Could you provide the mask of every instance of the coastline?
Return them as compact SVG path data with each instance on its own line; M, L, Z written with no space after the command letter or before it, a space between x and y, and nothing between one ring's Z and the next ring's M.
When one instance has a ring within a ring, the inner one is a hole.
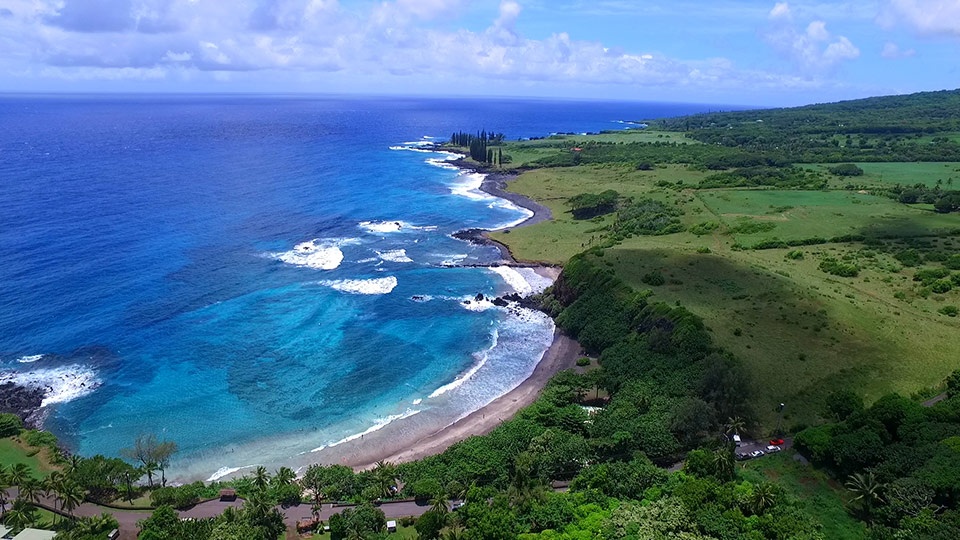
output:
M522 409L535 401L546 384L557 372L574 367L581 351L580 344L557 329L554 333L554 340L530 376L512 390L450 425L417 440L407 449L385 453L379 448L361 447L353 452L351 458L342 463L358 470L366 470L374 467L379 460L396 464L419 460L442 452L451 446L472 436L487 434Z
M516 387L452 423L435 429L413 441L400 441L389 435L389 430L370 434L366 440L356 439L338 446L332 461L320 460L347 466L359 471L371 469L379 462L402 463L419 460L441 453L453 445L473 436L485 435L535 401L550 379L558 372L575 367L582 350L577 341L555 328L552 342L539 361L531 374ZM506 191L507 182L517 174L490 172L467 163L462 158L448 162L465 172L473 172L484 175L480 190L492 196L505 199L534 214L519 224L501 230L509 230L538 223L552 219L552 213L548 208L524 196ZM470 229L456 232L454 236L464 241L496 247L500 251L503 265L531 267L540 275L555 281L563 269L559 266L520 262L515 259L507 246L488 237L489 229Z
M454 237L476 244L492 246L498 249L504 262L508 265L552 267L551 265L536 261L519 261L513 254L508 245L489 237L490 232L510 231L517 228L534 225L552 219L552 213L549 208L525 196L507 190L508 182L520 175L516 172L493 171L466 161L466 155L449 163L462 171L480 174L484 176L479 190L492 196L506 200L533 213L529 218L513 226L499 229L465 229L455 233ZM454 153L449 150L442 151Z
M441 453L451 446L470 437L487 434L521 410L535 401L549 380L558 372L575 367L582 350L578 342L555 327L553 340L530 375L516 387L475 411L447 426L421 437L403 449L384 452L385 448L372 445L360 445L351 451L350 457L340 462L357 470L366 470L375 467L377 462L403 463L418 460ZM529 218L514 226L498 230L508 230L531 225L552 219L550 209L526 197L506 190L509 180L516 177L514 173L492 172L473 166L462 158L448 162L465 172L473 172L484 175L480 190L492 196L504 199L533 213ZM493 246L500 250L502 260L509 265L533 266L537 273L555 281L563 268L558 266L524 264L515 259L508 246L492 239L487 234L492 230L480 229L470 229L454 234L460 240Z

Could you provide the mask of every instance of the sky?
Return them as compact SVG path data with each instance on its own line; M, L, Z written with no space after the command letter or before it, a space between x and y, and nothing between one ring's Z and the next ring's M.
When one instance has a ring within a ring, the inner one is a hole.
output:
M504 96L782 106L960 87L960 0L759 1L755 0L0 0L0 92L300 93L383 95Z

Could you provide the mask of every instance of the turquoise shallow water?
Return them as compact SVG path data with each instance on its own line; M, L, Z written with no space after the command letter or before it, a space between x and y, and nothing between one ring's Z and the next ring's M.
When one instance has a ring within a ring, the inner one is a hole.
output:
M45 424L78 453L115 455L140 433L153 432L180 445L172 476L207 478L219 469L259 463L282 463L402 418L415 430L415 417L451 422L507 391L528 375L550 340L553 323L541 316L463 304L463 298L512 290L509 283L546 285L533 276L448 265L496 261L497 251L452 239L451 232L468 227L499 227L524 219L524 211L476 191L478 179L441 165L444 156L415 150L458 129L497 129L512 138L562 131L590 131L623 127L614 121L692 112L705 107L634 104L394 99L81 96L0 98L0 283L0 379L46 388Z

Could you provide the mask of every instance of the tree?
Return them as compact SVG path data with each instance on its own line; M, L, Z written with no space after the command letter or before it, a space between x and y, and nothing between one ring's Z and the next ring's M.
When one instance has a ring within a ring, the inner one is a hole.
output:
M15 531L19 531L35 523L37 518L36 513L36 508L24 499L18 497L13 503L9 511L4 514L4 523L11 527Z
M874 506L878 503L882 503L883 499L882 494L883 486L876 478L872 471L866 474L860 473L856 473L850 476L844 486L854 495L850 502L860 505L861 509L869 516Z
M171 457L177 450L177 444L167 441L162 442L157 440L156 436L152 434L141 434L136 439L133 447L121 449L120 454L129 460L140 463L144 472L147 476L149 486L153 488L153 473L157 470L161 470L162 480L162 485L165 485L165 470Z
M445 515L432 510L426 512L415 522L414 526L417 531L419 538L426 540L435 540L439 538L441 531L445 525L446 519Z
M270 482L270 476L265 467L263 466L258 466L255 470L253 478L253 484L256 489L261 492L265 491Z
M751 509L755 514L762 515L768 509L774 506L777 500L777 491L775 486L768 482L764 482L755 486L753 492L751 499Z
M65 511L70 515L73 516L73 511L83 502L84 496L83 490L80 487L73 483L67 482L58 493L58 498L60 499L61 509Z
M17 415L8 413L0 413L0 438L15 436L19 434L23 426L21 419Z
M862 399L852 390L846 389L833 392L826 397L826 408L828 416L838 421L843 421L853 414L864 410Z
M382 460L377 462L373 471L373 475L379 492L379 496L384 497L392 497L396 476L396 468L389 463Z
M14 486L18 486L24 483L29 478L31 478L30 470L26 464L22 463L16 463L10 467L7 473L7 481Z

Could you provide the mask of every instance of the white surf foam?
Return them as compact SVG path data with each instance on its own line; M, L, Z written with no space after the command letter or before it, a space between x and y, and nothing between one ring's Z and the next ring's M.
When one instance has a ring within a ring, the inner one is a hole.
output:
M420 405L422 402L423 401L422 398L418 398L418 399L413 400L412 404L416 406L416 405Z
M222 467L210 476L206 481L209 482L215 482L222 478L239 471L244 469L251 468L255 467L255 465L246 465L248 466L236 467Z
M492 230L504 229L516 226L534 216L534 212L526 208L517 205L509 200L491 195L480 189L486 177L483 173L470 172L459 175L457 181L450 185L450 190L453 194L481 202L487 202L487 206L492 209L496 208L503 209L519 213L520 217L511 221L497 225Z
M469 369L451 382L438 388L429 395L429 398L435 398L458 388L471 379L487 362L489 358L489 352L497 346L499 334L495 328L492 332L492 345L484 351L475 355L476 361L474 365Z
M291 251L272 253L272 257L285 263L297 266L325 270L337 269L343 260L344 256L339 246L344 245L345 241L315 239L297 244Z
M363 221L357 224L362 229L371 234L381 234L415 230L416 231L433 231L438 228L435 226L418 226L399 220L393 220L391 221Z
M44 392L44 397L41 403L41 407L61 403L65 403L90 394L102 385L102 381L97 377L96 372L86 366L76 364L52 368L46 368L23 372L13 371L0 372L0 384L11 382L19 386L39 389Z
M345 280L329 280L317 282L321 285L327 286L339 291L354 294L375 295L388 294L397 286L398 282L396 277L392 276L382 278Z
M502 278L504 282L518 294L524 296L542 293L545 289L553 284L553 280L539 275L531 268L517 268L504 266L490 267L489 270L495 273Z
M368 434L378 431L393 422L403 419L408 418L421 412L421 410L407 408L403 413L401 413L377 419L374 425L362 432L351 435L333 443L315 448L310 452L318 452L326 448L331 448L360 438Z
M32 363L37 361L43 358L44 354L38 354L36 355L24 355L17 359L17 362L22 363Z
M376 251L379 257L382 261L401 263L410 263L414 262L406 253L405 249L399 249L380 252L382 251Z
M476 300L475 297L465 297L460 300L460 305L465 309L476 312L482 312L496 307L491 300L485 298L482 300Z

